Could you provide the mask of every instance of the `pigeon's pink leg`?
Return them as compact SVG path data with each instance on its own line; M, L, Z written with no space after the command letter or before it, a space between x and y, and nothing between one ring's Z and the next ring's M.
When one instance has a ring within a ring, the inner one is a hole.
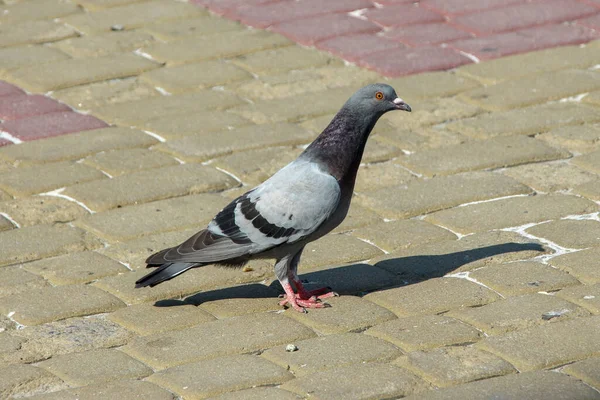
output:
M331 288L325 287L312 290L309 291L305 289L300 279L296 278L294 279L294 283L297 289L299 298L302 299L309 299L313 297L320 300L328 298L340 296L335 292L331 291Z
M324 308L329 305L319 302L317 298L313 297L304 299L294 292L292 287L288 282L282 285L285 292L285 297L279 304L282 306L289 304L297 311L305 313L306 312L305 308Z

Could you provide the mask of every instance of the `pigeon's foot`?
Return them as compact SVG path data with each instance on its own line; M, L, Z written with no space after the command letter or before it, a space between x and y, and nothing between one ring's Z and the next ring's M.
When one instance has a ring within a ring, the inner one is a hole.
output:
M334 292L332 292L319 296L312 295L307 291L300 285L299 294L295 294L290 284L283 285L285 295L280 296L284 299L278 303L282 306L289 305L297 311L299 312L306 313L306 308L323 308L330 307L329 304L321 302L321 298L326 298L322 296L331 297L338 294L328 295ZM323 288L326 292L330 288Z
M303 288L302 290L299 290L299 295L301 299L309 299L315 297L320 300L329 298L334 297L338 297L339 294L330 290L332 289L328 287L324 287L308 291Z

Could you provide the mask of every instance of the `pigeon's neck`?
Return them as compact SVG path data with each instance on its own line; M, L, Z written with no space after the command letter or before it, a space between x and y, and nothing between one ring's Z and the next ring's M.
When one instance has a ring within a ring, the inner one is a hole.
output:
M368 117L360 117L358 113L354 113L344 106L336 115L327 127L306 149L301 156L319 162L332 175L339 181L346 181L353 185L362 157L367 140L380 115L372 115Z

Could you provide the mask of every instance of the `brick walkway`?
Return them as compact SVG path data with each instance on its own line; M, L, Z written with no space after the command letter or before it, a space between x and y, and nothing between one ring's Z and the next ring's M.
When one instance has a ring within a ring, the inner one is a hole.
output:
M600 9L594 1L544 1L516 5L514 1L424 1L417 7L402 1L383 1L380 9L361 1L330 1L320 16L285 1L292 22L281 20L280 3L266 0L243 1L272 8L239 8L240 0L202 2L228 18L211 15L203 7L169 0L82 0L77 4L54 0L25 0L8 4L0 15L0 120L0 206L0 398L65 399L344 399L436 398L600 399L600 124L600 41L533 52L522 32L532 32L532 43L544 47L587 41L597 36L590 28ZM271 263L255 261L241 271L207 266L152 289L135 290L132 283L146 272L142 261L151 253L189 237L229 201L289 162L319 133L351 93L364 84L388 79L414 111L384 116L368 144L349 218L334 232L306 248L299 272L309 285L330 285L343 295L330 301L333 307L302 314L279 308ZM337 46L347 59L373 61L373 71L350 65L326 53L297 45L275 32L249 29L229 19L243 17L244 23L266 25L305 44L319 36L316 47ZM454 31L478 32L478 38L456 38L445 47L412 42L407 37L433 24L448 37ZM392 76L439 67L444 53L469 63L453 70L387 79L375 71L387 71ZM355 18L336 32L356 32L369 25L356 48L321 26L336 19ZM386 65L385 48L389 54L431 54L432 64ZM403 17L424 23L386 30L383 36L375 35L374 24L402 23L388 10L411 9ZM499 50L485 57L460 43L493 43ZM454 50L459 49L482 59L515 52L526 53L478 63ZM497 17L499 10L518 10L508 22ZM485 3L491 10L474 9ZM298 351L284 351L292 343Z

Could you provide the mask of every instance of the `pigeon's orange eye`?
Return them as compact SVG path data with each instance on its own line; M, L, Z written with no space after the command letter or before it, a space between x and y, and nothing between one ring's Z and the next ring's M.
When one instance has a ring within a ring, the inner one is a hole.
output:
M384 96L382 92L378 92L375 94L375 98L378 100L382 100L384 97Z

